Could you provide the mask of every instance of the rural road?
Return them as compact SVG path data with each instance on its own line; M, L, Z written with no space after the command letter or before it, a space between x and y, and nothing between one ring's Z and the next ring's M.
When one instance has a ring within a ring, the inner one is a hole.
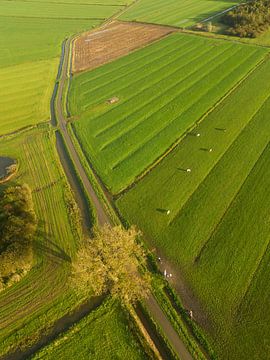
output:
M111 220L105 210L88 178L85 170L81 163L80 159L67 129L67 121L63 113L63 105L62 100L65 83L68 79L69 63L69 56L71 41L69 38L65 43L62 49L62 54L58 73L57 96L55 96L54 109L55 113L53 114L55 117L69 154L76 170L81 179L86 192L90 199L95 210L97 219L98 226L102 226L106 224L112 224ZM182 360L192 360L192 357L186 348L185 344L181 340L168 319L152 294L146 302L147 309L155 321L163 330L163 331L178 357ZM70 172L65 172L69 180L70 180ZM60 158L64 155L63 154L59 154ZM55 119L52 119L53 124Z

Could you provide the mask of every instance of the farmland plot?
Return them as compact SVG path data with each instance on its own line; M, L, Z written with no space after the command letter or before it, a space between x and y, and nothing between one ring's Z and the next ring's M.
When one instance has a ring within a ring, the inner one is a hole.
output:
M178 34L174 34L160 41L110 64L86 73L75 76L72 82L70 98L70 107L74 120L73 126L84 151L89 161L93 164L105 183L112 192L116 193L128 186L141 173L159 157L195 123L234 85L267 54L266 49ZM120 100L114 105L108 104L106 100L116 97Z
M72 4L55 3L47 2L45 3L41 2L13 1L5 0L1 0L0 5L0 16L19 17L29 17L31 18L36 17L47 18L80 19L92 19L101 20L106 18L112 15L117 11L121 10L121 6L118 7L109 5L105 6L98 4L90 5Z
M209 331L213 339L213 344L220 358L238 359L242 358L267 359L270 339L268 314L262 310L267 307L267 289L269 293L269 277L266 268L269 257L269 166L269 154L270 128L268 115L270 110L270 86L267 80L270 73L270 63L268 60L260 66L237 88L183 140L173 152L132 189L118 200L118 205L123 215L132 223L136 223L145 233L153 246L157 246L184 276L196 296L201 302L213 325ZM193 135L200 132L200 138ZM190 174L185 170L191 168ZM169 208L170 214L165 214Z
M138 21L153 23L172 25L182 27L187 27L193 25L198 22L208 18L233 6L239 2L231 0L228 1L224 0L170 0L166 1L160 0L141 0L121 16L121 20Z
M6 133L11 132L21 127L35 124L50 119L50 108L51 90L55 81L58 64L58 59L46 61L40 61L7 67L0 69L1 84L0 89L0 104L1 132Z
M29 342L35 341L40 331L56 319L67 312L72 303L76 304L76 298L68 288L66 280L69 274L71 257L74 257L82 235L80 229L74 228L77 215L74 211L74 200L57 159L57 155L54 146L55 139L53 133L48 132L48 130L36 129L22 135L8 139L2 139L0 143L0 152L5 156L9 156L17 160L19 165L19 170L14 180L20 183L27 183L31 188L36 212L38 219L38 232L34 245L36 260L33 269L16 285L0 293L0 355L5 354L11 347L24 346Z
M115 21L98 30L88 32L77 38L74 43L73 61L72 72L77 72L85 70L89 70L104 64L128 54L130 52L146 45L172 32L174 30L167 27L160 26L131 23L117 22Z
M118 305L112 301L107 301L106 303L86 317L77 324L70 330L62 335L48 346L43 349L34 356L32 360L43 359L57 359L55 358L68 359L73 358L97 360L125 359L127 358L131 360L147 359L148 357L139 344L137 339L133 336L134 330L132 330L124 312Z

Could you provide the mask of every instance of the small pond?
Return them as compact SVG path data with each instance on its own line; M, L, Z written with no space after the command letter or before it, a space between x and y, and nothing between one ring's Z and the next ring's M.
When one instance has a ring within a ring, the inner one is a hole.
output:
M0 180L7 176L8 174L8 172L7 171L10 166L16 163L17 162L13 159L8 157L1 157L0 155Z

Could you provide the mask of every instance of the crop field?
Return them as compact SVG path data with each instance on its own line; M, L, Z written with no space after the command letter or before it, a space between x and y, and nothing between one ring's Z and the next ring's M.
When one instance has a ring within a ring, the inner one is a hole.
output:
M125 188L141 173L161 155L208 111L211 107L255 65L266 56L267 49L242 45L223 41L211 40L194 36L179 34L174 34L139 51L133 53L121 59L90 72L77 75L73 78L69 100L71 113L74 117L73 128L89 161L93 164L107 186L115 194ZM106 101L114 96L120 101L112 105Z
M183 1L171 0L166 1L160 0L141 0L127 11L120 17L122 20L137 21L162 24L171 25L185 28L193 25L196 23L215 15L237 4L240 1L226 0L181 0Z
M72 300L76 303L74 295L67 289L66 279L69 273L70 262L76 251L81 237L80 228L76 229L75 224L77 215L71 210L74 202L71 193L57 159L57 155L54 146L55 140L54 135L47 130L37 129L15 137L1 139L0 146L0 151L3 156L8 156L18 160L19 170L14 180L20 183L27 183L32 189L35 208L39 221L37 237L34 244L36 255L36 263L32 271L16 285L0 293L0 355L4 354L9 348L25 343L25 338L30 342L36 339L41 328L49 325L47 321L52 321L66 312L71 305Z
M267 80L270 73L270 63L268 59L251 74L190 133L180 143L157 167L117 201L120 211L129 222L138 224L151 242L151 246L156 246L174 265L176 270L181 272L201 303L212 325L208 330L213 339L213 346L221 358L240 359L268 359L269 333L268 325L270 320L267 310L269 287L269 239L270 221L268 208L270 192L269 162L270 150L270 126L268 116L270 108L270 86ZM190 174L185 170L191 168ZM199 137L193 135L199 133Z
M0 69L0 75L2 82L0 89L0 106L1 128L1 133L7 133L24 126L35 124L50 119L50 108L51 90L55 81L57 71L58 63L57 59L46 61L40 61L7 67Z
M119 306L111 301L107 301L106 303L86 317L66 333L62 334L59 338L36 354L32 359L34 360L41 359L76 359L95 360L128 359L132 360L147 359L148 357L145 353L132 333L134 330L130 328L130 324L126 317L126 315Z
M62 43L67 36L97 26L105 19L125 7L118 0L115 4L111 2L102 6L96 2L90 4L64 3L48 2L8 1L2 0L0 4L0 73L1 78L0 93L1 97L0 104L0 115L1 119L0 134L10 133L24 127L44 121L49 120L50 102L58 66Z
M86 70L90 70L97 67L128 54L130 52L146 45L172 32L174 30L167 27L152 25L123 22L118 22L114 21L104 27L100 30L88 32L77 38L74 43L72 73Z
M31 18L35 17L42 18L85 19L103 20L109 17L119 10L121 10L121 6L118 7L109 5L105 6L98 4L82 4L74 3L62 4L64 3L39 2L17 1L1 0L0 5L0 16L11 17L18 17Z

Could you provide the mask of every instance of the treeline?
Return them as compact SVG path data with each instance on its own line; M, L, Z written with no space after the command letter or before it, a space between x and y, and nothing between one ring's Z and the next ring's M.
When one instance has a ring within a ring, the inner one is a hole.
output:
M18 281L32 266L33 258L32 241L36 231L37 223L32 200L31 191L27 185L9 187L0 194L0 290L14 282Z
M225 14L222 18L223 23L229 26L226 32L227 34L241 37L245 37L254 38L267 30L270 26L270 0L253 0L237 7Z

